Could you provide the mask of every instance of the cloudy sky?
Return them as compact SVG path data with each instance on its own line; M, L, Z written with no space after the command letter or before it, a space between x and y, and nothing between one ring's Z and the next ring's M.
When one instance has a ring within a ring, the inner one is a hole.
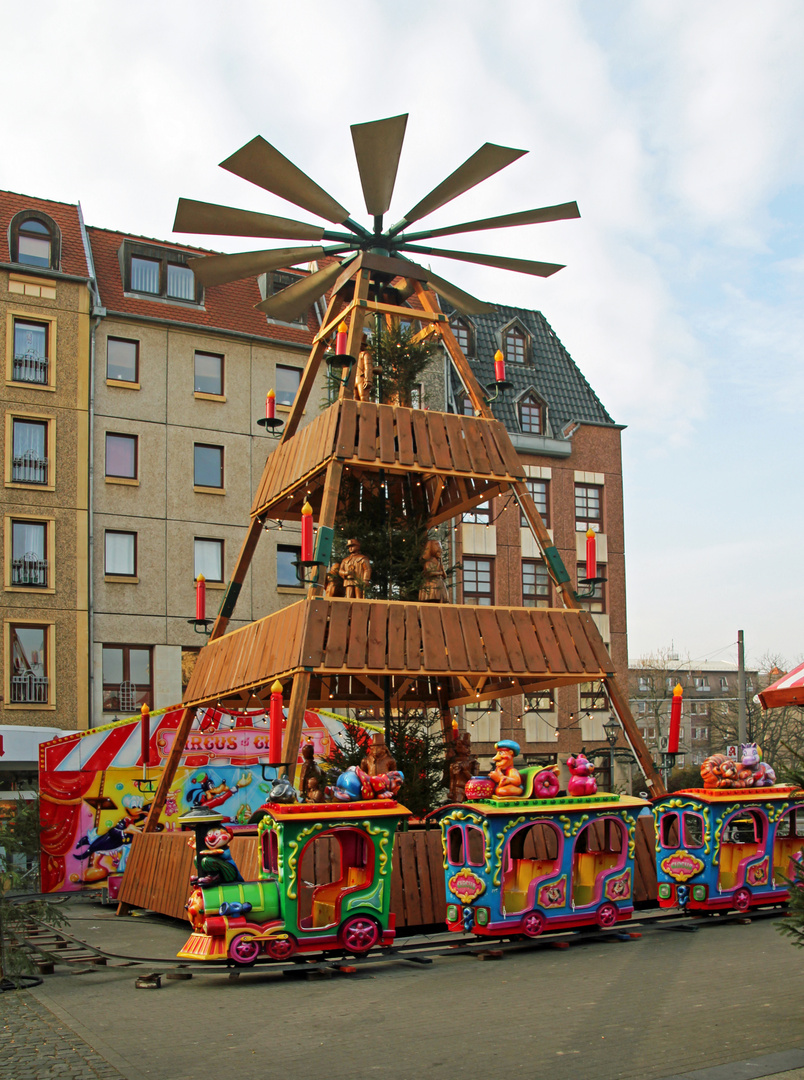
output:
M450 246L566 263L566 269L546 281L485 268L433 263L435 269L485 299L541 309L617 421L623 424L630 653L635 657L672 645L687 657L734 659L737 630L743 628L750 662L770 652L791 662L804 656L804 608L801 403L804 386L804 205L804 10L799 0L611 0L498 0L410 0L402 5L362 0L335 5L324 0L139 3L41 1L34 7L0 0L9 58L0 71L0 188L81 203L88 223L167 239L178 194L302 218L300 212L215 166L260 132L361 218L363 208L348 125L406 112L411 113L392 212L401 214L486 140L530 150L527 156L429 219L435 225L577 199L582 219L450 239Z

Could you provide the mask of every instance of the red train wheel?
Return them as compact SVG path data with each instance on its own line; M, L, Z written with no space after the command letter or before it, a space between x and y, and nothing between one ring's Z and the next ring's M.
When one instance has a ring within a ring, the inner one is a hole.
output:
M743 888L736 891L733 897L733 906L740 912L744 912L748 911L751 905L751 893L747 888Z
M604 903L596 910L596 920L599 927L604 928L609 928L615 926L617 922L617 909L613 903Z
M273 960L282 961L286 960L293 956L297 950L298 946L296 939L289 934L286 938L269 940L264 945L266 954Z
M364 916L353 916L345 921L340 928L339 939L342 946L349 952L358 955L366 953L380 941L380 928L374 919Z
M250 934L242 933L233 938L229 946L228 953L229 958L235 963L241 966L249 966L255 963L260 951L260 945Z
M533 938L538 937L544 930L546 923L545 916L540 912L536 911L532 911L525 916L522 921L521 928L522 932L528 937Z

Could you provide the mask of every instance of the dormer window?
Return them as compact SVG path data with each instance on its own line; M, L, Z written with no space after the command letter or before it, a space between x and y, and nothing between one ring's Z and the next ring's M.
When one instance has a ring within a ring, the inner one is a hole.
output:
M504 349L506 361L513 363L525 363L527 360L527 339L525 334L520 329L513 327L506 331L504 338Z
M182 252L127 241L120 250L121 268L126 292L135 293L151 297L195 304L202 303L202 290L193 272L185 263L192 256Z
M29 210L18 213L12 220L9 233L11 260L20 264L39 268L58 269L59 261L60 234L56 223L47 215L38 211Z
M545 431L544 416L544 406L533 393L529 393L519 402L519 419L522 432L528 434L543 435Z
M473 344L473 335L470 326L465 320L455 317L450 322L450 327L462 352L467 356L472 355L474 351Z

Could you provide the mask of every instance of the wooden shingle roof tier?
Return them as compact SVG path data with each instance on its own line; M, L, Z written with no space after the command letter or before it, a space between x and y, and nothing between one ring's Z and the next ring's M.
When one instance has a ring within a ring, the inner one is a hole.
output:
M271 683L303 671L312 675L307 707L376 705L383 697L382 676L391 676L391 696L398 705L434 704L447 697L450 706L535 691L543 687L595 681L613 675L612 662L591 616L584 610L494 607L373 600L365 601L311 597L209 643L201 652L183 702L190 707L221 699L267 695Z
M343 399L279 445L268 458L252 508L252 518L281 510L283 518L298 518L304 498L308 496L315 512L320 505L323 479L328 462L334 458L343 462L354 476L383 472L385 477L413 475L424 488L428 522L431 527L471 508L526 474L501 424L496 420Z

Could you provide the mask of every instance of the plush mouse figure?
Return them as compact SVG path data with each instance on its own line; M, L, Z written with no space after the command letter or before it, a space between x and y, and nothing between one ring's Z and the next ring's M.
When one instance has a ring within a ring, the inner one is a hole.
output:
M593 776L595 767L582 752L574 756L570 756L567 761L567 765L572 775L567 787L568 795L573 796L583 796L594 795L597 791L597 783Z

